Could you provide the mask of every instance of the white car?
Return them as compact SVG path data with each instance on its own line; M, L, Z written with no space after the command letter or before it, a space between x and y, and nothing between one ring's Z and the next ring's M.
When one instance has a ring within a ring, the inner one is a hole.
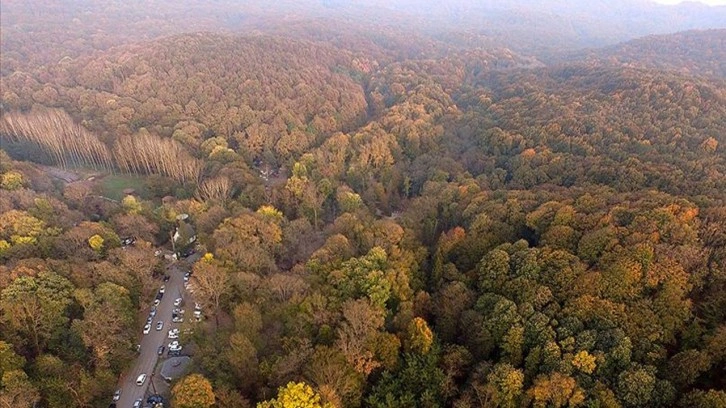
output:
M176 340L169 343L168 348L168 350L173 352L176 351L181 351L182 349L182 347L177 340Z
M164 292L165 294L165 285L162 285L159 290L159 293L163 294Z
M176 318L175 316L172 320L173 323L183 323L184 321L185 320L181 317L177 316Z
M151 325L148 323L144 326L143 333L144 335L149 334L149 333L151 329Z
M174 308L172 311L173 314L184 314L186 310L178 308Z
M171 339L177 339L179 336L179 329L172 329L168 331L168 338Z
M117 389L113 395L113 401L116 402L120 399L121 391L121 389Z
M156 325L156 329L157 331L161 331L163 327L164 323L163 321L158 321Z
M138 376L136 380L136 384L141 387L144 383L146 379L147 375L144 373Z
M175 299L174 303L173 303L175 307L177 307L181 306L183 300L182 298L178 298L176 299Z
M158 298L154 300L154 306L158 306L160 303L160 298L159 300Z

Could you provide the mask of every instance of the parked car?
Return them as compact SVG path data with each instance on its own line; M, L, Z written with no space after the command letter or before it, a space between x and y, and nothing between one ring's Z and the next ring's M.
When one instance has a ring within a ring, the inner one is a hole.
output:
M166 282L168 282L170 280L170 276L168 275L164 275L163 277L163 281Z
M154 306L158 306L160 304L160 300L158 297L156 300L155 298L154 305Z
M185 310L180 308L174 308L172 311L173 314L184 314L185 312Z
M162 285L159 290L160 295L161 294L164 294L165 292L165 285Z
M119 400L121 395L121 389L119 389L115 391L113 395L113 399L111 399L115 402Z
M174 323L183 323L184 319L182 317L178 316L174 317L172 319L173 324Z
M168 349L167 356L172 357L176 357L181 355L181 351L179 350L173 351Z
M152 307L149 314L152 318L156 316L157 310L156 306L155 305L154 307Z
M144 326L143 333L144 335L149 334L149 333L151 329L151 325L152 324L148 323Z
M134 401L134 403L133 408L140 408L142 407L143 399L139 398Z
M181 306L181 305L183 301L183 299L182 298L178 298L176 299L175 299L174 303L173 303L175 307L177 307Z
M156 325L156 329L157 331L161 331L163 327L164 323L163 321L158 321Z
M157 354L160 356L163 355L165 348L165 346L161 345L163 346L159 346L157 350Z
M179 329L177 329L175 328L168 331L168 338L171 339L177 339L179 336Z
M147 374L143 373L139 375L136 380L136 384L139 386L141 386L144 384L147 377Z

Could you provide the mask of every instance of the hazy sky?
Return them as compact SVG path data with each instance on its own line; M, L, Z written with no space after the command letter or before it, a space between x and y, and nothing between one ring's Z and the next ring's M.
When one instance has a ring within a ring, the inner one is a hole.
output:
M726 5L726 0L698 0L698 2L699 2L710 5ZM675 4L683 2L685 0L653 0L659 3L666 4Z

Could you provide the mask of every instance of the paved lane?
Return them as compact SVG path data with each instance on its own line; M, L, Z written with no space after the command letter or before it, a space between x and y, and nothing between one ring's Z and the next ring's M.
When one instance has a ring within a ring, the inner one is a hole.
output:
M117 408L131 408L136 398L142 398L146 406L146 398L151 392L147 393L151 388L152 379L156 385L164 381L160 377L151 377L158 359L166 357L166 350L161 357L157 355L157 348L163 344L166 348L171 340L167 338L168 330L181 325L171 322L174 300L184 294L183 275L188 269L185 262L180 261L173 264L166 270L171 279L165 283L165 293L157 309L157 313L153 320L150 333L144 336L140 330L138 334L140 338L141 350L137 360L120 381L118 388L122 389L121 399L117 402ZM147 379L143 386L136 386L136 378L143 373L147 373ZM161 331L156 330L157 321L163 321L164 325ZM143 318L145 322L149 310L147 309ZM157 289L164 283L159 282Z

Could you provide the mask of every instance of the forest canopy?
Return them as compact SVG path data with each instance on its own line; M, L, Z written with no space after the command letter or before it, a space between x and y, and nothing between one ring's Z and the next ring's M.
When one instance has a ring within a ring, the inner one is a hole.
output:
M195 302L205 317L185 324L181 342L193 360L188 373L171 383L165 395L173 407L640 407L721 407L726 405L726 81L723 70L724 28L663 34L663 21L688 5L669 9L632 1L619 17L598 1L589 7L567 1L562 16L540 17L549 9L501 7L497 25L484 29L474 23L494 6L462 0L439 14L411 10L411 2L277 2L269 7L225 1L147 10L135 3L110 1L103 12L95 2L42 6L3 1L0 117L0 406L103 408L137 357L135 345L170 261L162 255L199 253L173 263L187 268ZM725 11L692 5L694 17L680 19L678 29L708 28ZM639 9L653 12L652 22L633 29ZM560 32L552 19L572 19L572 13L583 18ZM584 21L598 21L589 32L575 37ZM607 20L623 20L603 37Z

